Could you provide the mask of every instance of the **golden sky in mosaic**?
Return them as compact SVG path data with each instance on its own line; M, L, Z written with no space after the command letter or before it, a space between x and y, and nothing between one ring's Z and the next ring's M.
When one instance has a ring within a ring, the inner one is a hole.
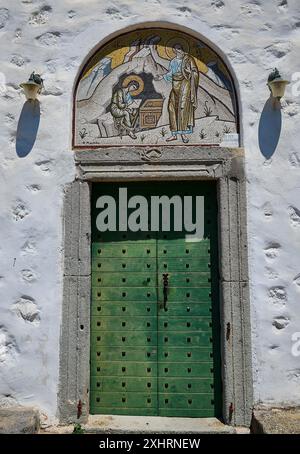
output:
M160 57L171 60L173 54L172 48L177 42L181 44L188 53L193 56L200 72L206 73L208 69L206 63L213 61L218 61L220 69L228 76L228 71L215 52L196 39L178 31L162 29L147 29L145 30L139 30L122 35L111 41L100 49L89 61L82 78L85 78L99 62L102 58L107 57L111 58L111 68L114 69L123 63L125 55L129 52L131 45L135 42L137 43L141 40L145 40L158 35L162 38L157 46L157 50Z

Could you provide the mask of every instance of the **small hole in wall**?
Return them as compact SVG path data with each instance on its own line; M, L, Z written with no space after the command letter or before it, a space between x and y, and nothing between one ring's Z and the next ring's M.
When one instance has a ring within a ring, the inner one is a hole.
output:
M80 325L80 330L83 330L84 329L84 325Z

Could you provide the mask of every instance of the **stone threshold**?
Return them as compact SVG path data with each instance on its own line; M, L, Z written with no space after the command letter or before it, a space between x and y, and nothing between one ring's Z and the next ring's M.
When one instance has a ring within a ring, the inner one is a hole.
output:
M81 425L85 433L104 434L246 434L250 432L248 428L240 428L227 425L215 418L192 418L162 417L154 416L152 417L140 416L90 415L87 423ZM42 429L40 433L72 433L74 426L59 426Z

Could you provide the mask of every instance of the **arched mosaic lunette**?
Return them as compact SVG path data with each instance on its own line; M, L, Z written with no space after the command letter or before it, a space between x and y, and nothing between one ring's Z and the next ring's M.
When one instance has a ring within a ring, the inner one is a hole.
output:
M73 147L78 148L97 148L101 146L181 145L225 145L234 142L238 147L238 111L234 84L229 71L220 56L206 44L198 39L180 31L160 28L153 28L133 31L118 36L99 48L88 61L79 76L76 87L74 103L74 128Z

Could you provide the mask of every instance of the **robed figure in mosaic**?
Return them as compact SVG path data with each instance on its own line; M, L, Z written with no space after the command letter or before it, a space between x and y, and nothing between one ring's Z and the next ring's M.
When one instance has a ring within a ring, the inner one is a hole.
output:
M170 62L168 72L162 76L156 76L155 79L159 80L163 78L168 82L172 82L172 89L170 93L168 104L169 119L171 135L165 140L172 141L177 139L177 135L180 134L183 142L186 143L189 141L188 134L191 134L195 125L195 111L197 107L197 93L199 82L199 70L193 57L185 53L181 44L176 44L173 48L175 56Z
M134 132L133 126L137 116L137 109L131 107L133 103L133 96L137 94L139 89L139 81L143 82L137 75L136 80L131 77L127 77L124 81L122 87L118 89L113 93L111 103L110 110L112 115L114 119L115 125L121 137L123 133L129 135L133 139L137 138Z

